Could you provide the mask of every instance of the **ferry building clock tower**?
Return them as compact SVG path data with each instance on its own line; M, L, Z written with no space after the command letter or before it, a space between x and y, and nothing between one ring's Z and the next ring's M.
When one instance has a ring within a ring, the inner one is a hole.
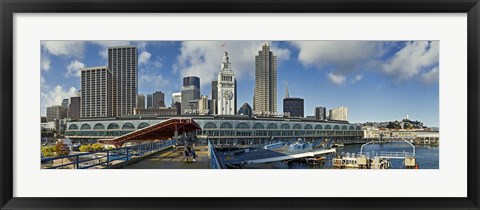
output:
M227 51L225 49L225 52L221 66L221 70L218 76L218 82L217 86L218 94L218 103L217 101L218 113L220 115L235 115L235 93L236 95L235 88L235 75L231 67L231 63L230 63Z

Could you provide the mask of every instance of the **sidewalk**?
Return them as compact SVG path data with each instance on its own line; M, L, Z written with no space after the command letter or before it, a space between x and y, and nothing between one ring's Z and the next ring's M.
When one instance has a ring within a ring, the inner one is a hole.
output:
M191 158L187 163L186 158L183 154L183 147L177 147L176 149L172 149L161 154L157 155L136 163L124 167L124 169L209 169L210 167L209 163L207 146L200 146L195 149L197 156L196 162L192 162Z

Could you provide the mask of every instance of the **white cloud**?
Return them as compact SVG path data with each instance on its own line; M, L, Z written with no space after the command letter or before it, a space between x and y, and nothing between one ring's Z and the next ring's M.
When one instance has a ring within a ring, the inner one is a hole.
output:
M374 59L383 53L381 42L359 41L293 41L292 44L299 49L298 60L305 66L313 66L319 68L330 68L338 74L345 74L354 71L359 71L365 62Z
M439 81L439 71L438 67L436 67L427 72L422 73L422 74L421 78L424 83L429 85L438 83Z
M264 42L260 41L186 41L181 44L180 54L177 58L177 62L174 64L173 69L176 72L180 72L180 77L189 76L196 76L200 77L202 86L209 83L216 78L220 70L222 59L224 55L224 49L220 46L224 43L226 44L233 70L237 79L249 77L253 80L255 72L255 57ZM278 61L287 60L290 56L290 51L287 49L281 49L275 45L271 45L271 49Z
M157 90L160 89L164 88L169 86L170 84L169 80L165 79L162 75L158 74L153 74L143 73L139 75L139 86L146 87L150 87Z
M41 112L42 116L45 116L46 111L46 107L52 106L55 105L61 105L62 100L68 98L72 97L77 95L77 90L75 87L71 87L67 89L60 85L56 85L53 89L47 88L41 92ZM43 78L42 83L45 82Z
M382 68L383 72L394 77L399 81L405 81L410 79L418 75L426 69L432 68L433 66L438 65L439 59L439 42L437 41L427 42L429 41L416 41L414 42L409 42L391 58L384 64L383 63Z
M62 56L75 57L79 58L84 56L83 55L85 50L85 42L83 41L42 41L41 44L44 50L49 53L56 56Z
M42 55L41 60L41 70L43 70L47 72L51 69L51 61L49 57L50 56L45 55Z
M294 41L290 43L299 50L298 59L302 65L319 69L323 69L331 71L327 76L332 83L339 85L345 84L346 78L350 75L355 74L363 70L366 65L371 65L374 60L385 53L382 42L358 41ZM357 82L364 77L360 75L356 75L351 81L353 83Z
M142 51L138 57L138 63L139 65L146 64L150 61L151 53L147 52L148 51L143 51L143 53Z
M106 48L103 49L98 52L98 53L102 58L106 60L107 58L108 60L108 49Z
M363 75L356 75L355 77L351 79L351 83L353 84L363 79Z
M77 60L73 60L75 61L71 61L71 63L67 66L67 70L66 77L74 76L79 77L81 76L81 68L85 68L85 64Z
M344 85L346 80L346 77L341 75L338 75L332 72L331 72L327 75L329 79L332 83L333 83L337 85Z
M298 60L305 66L329 71L328 78L335 84L344 84L343 78L352 77L351 82L352 84L361 80L364 76L358 75L359 72L371 69L387 75L393 78L398 82L410 80L424 71L438 65L439 49L439 41L434 41L430 42L426 41L418 41L408 42L403 46L389 58L385 62L383 57L398 46L399 42L360 41L292 41L292 45L299 49Z

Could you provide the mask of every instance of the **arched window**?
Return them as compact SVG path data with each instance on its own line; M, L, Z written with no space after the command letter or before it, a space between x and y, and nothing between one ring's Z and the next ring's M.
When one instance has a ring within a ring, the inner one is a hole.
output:
M253 129L264 129L264 128L263 124L259 123L255 123L253 127Z
M109 130L119 129L119 125L115 123L110 123L107 128Z
M356 130L361 130L361 128L362 127L358 126L357 125Z
M313 129L312 125L308 124L306 125L305 125L304 129Z
M71 124L68 129L71 130L78 130L78 126L75 124Z
M267 128L268 129L278 129L278 126L276 124L272 123L270 123Z
M333 129L334 130L339 130L341 128L337 125L335 125Z
M82 124L81 129L82 130L90 130L91 128L92 127L88 124Z
M349 130L355 130L354 126L349 126Z
M322 128L322 126L318 124L318 125L315 126L316 131L317 130L321 130Z
M243 122L242 122L238 124L237 124L236 128L239 129L250 129L250 127L247 123Z
M330 125L326 125L324 129L327 130L331 130L331 126Z
M137 128L137 129L141 129L149 126L149 124L145 122L143 122L139 124Z
M208 122L204 125L204 129L216 129L217 127L215 123L211 122Z
M135 128L133 124L128 122L129 123L125 123L122 127L122 130L134 130Z
M225 122L221 124L220 128L223 129L232 129L233 128L232 124L228 122Z
M105 128L103 124L99 123L98 123L94 125L94 130L104 130Z
M343 125L345 126L342 126L342 130L347 130L347 126Z
M296 129L301 130L301 125L299 124L295 124L293 127L293 129Z
M287 124L285 123L281 125L281 129L290 129L290 126Z

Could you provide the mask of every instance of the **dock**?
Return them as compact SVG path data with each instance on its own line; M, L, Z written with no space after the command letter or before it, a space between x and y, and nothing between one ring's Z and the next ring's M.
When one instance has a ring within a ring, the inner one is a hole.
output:
M284 150L273 150L258 148L259 149L250 150L246 152L236 153L231 153L229 154L220 152L218 156L221 162L227 164L251 164L266 163L282 161L286 161L296 159L312 157L329 154L336 153L336 148L324 149L318 149L296 150L292 151Z

